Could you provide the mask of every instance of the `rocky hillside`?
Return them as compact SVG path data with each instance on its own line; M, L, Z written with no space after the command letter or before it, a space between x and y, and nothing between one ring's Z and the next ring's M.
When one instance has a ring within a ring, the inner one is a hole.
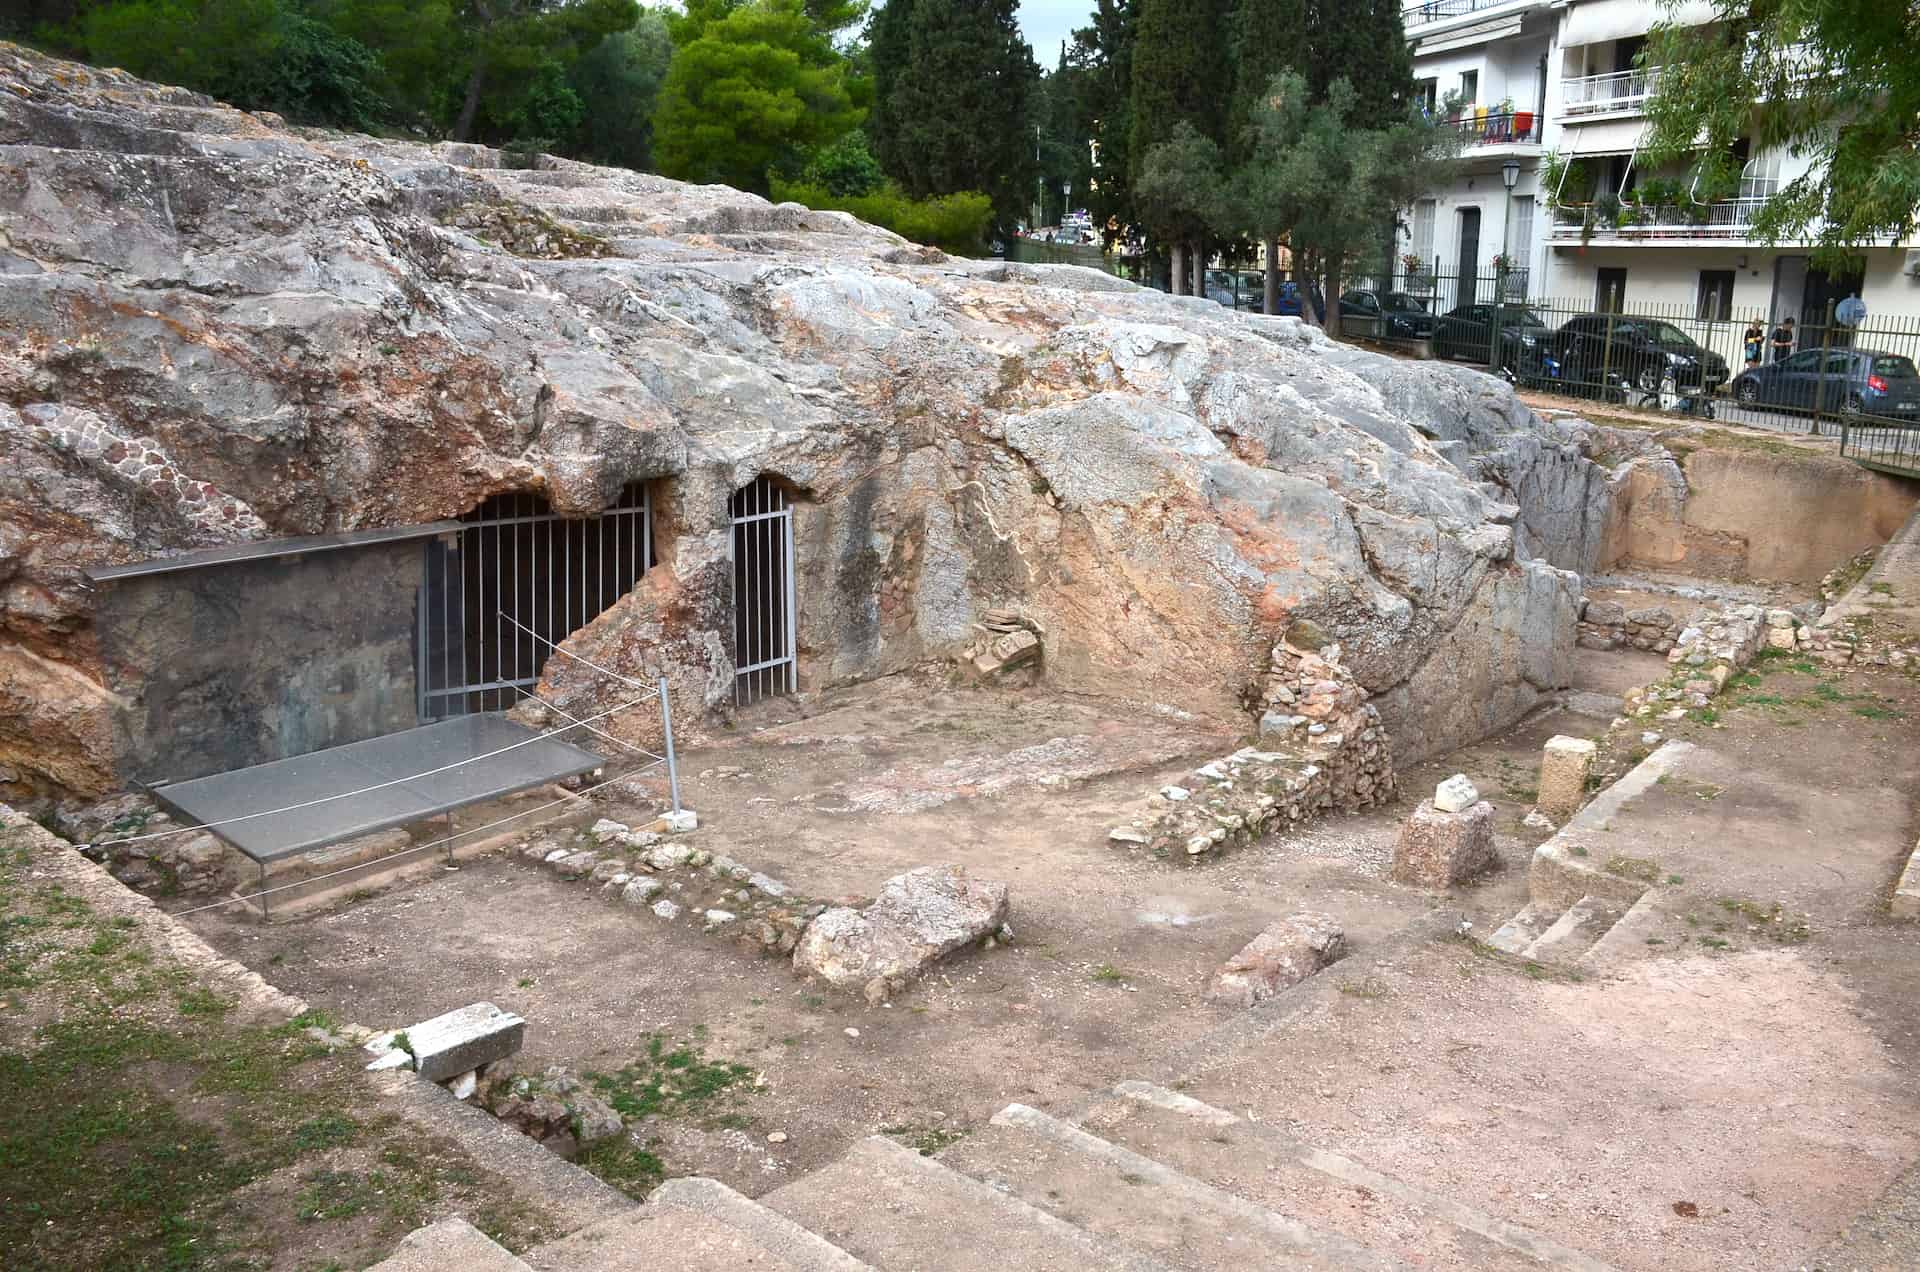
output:
M497 151L306 131L194 95L0 45L0 773L0 799L101 792L116 786L112 719L133 689L105 675L85 568L239 540L416 523L457 515L499 491L541 491L563 512L596 513L634 479L657 481L661 570L574 639L585 652L673 675L690 713L721 702L731 681L727 495L764 471L798 491L801 671L814 684L870 676L959 652L988 608L1016 609L1042 634L1050 683L1225 716L1241 711L1280 633L1304 617L1337 641L1405 757L1461 741L1510 720L1566 675L1578 583L1604 530L1604 477L1493 379L1461 368L1394 360L1326 342L1315 330L1136 288L1093 271L950 258L836 214L569 161L512 170ZM547 686L564 701L593 697L585 681Z

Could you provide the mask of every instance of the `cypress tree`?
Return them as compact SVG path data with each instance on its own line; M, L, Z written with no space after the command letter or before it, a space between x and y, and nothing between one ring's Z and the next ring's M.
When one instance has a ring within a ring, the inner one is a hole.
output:
M1304 0L1308 54L1303 68L1312 100L1325 101L1332 82L1343 78L1353 87L1355 110L1372 126L1385 127L1401 120L1412 98L1412 57L1405 35L1400 0Z
M1131 221L1136 213L1131 199L1130 166L1132 60L1137 18L1137 0L1098 0L1091 27L1076 30L1068 60L1078 69L1077 120L1080 134L1094 142L1088 204L1097 223L1111 218L1120 223Z
M899 148L900 126L894 111L894 91L905 72L911 51L911 24L916 0L888 0L883 6L872 11L867 28L868 61L871 68L873 96L865 126L871 152L888 174L897 178L905 167Z
M1036 174L1031 104L1040 72L1016 22L1017 0L913 0L907 21L908 55L889 80L885 110L893 175L917 198L972 190L989 194L1003 224L1018 219L1031 195Z
M1139 0L1131 83L1130 181L1137 190L1148 173L1150 154L1164 162L1191 155L1195 142L1204 141L1217 148L1226 138L1230 89L1230 0ZM1203 293L1205 253L1201 232L1184 216L1179 224L1153 224L1149 215L1149 230L1169 237L1175 263L1174 292L1190 290L1182 268L1187 254L1180 248L1193 245L1191 292ZM1182 123L1181 146L1165 149ZM1165 218L1165 204L1157 215Z

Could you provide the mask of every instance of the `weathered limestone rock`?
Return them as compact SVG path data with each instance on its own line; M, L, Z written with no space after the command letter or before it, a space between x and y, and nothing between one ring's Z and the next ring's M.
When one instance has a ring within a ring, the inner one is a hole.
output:
M1206 995L1213 1002L1237 1006L1252 1006L1267 1000L1337 960L1344 952L1344 931L1334 916L1305 911L1273 923L1222 965L1210 980Z
M860 987L869 1001L876 1002L918 977L934 962L972 943L984 940L1005 924L1010 907L1006 884L973 879L963 866L941 865L918 868L886 881L873 904L860 911L842 906L824 911L807 927L794 952L795 969L843 988Z
M732 679L729 495L761 472L804 491L811 508L794 549L808 588L798 608L804 676L837 683L958 657L987 632L989 663L1073 692L1116 694L1234 722L1287 628L1308 619L1334 644L1404 760L1439 752L1512 721L1568 679L1578 586L1605 514L1606 474L1580 454L1591 430L1539 421L1500 380L1462 367L1399 361L1328 341L1311 327L1173 298L1083 269L950 259L840 215L773 206L750 194L544 157L523 169L484 147L293 131L185 92L0 46L0 133L12 174L0 187L0 455L0 799L101 796L124 781L116 725L160 683L166 649L109 659L106 609L85 568L270 537L413 525L462 514L497 493L538 492L561 514L590 516L646 481L668 554L622 597L547 662L538 696L580 719L628 700L632 680L667 679L675 713L690 720L726 702ZM659 714L631 710L595 726L643 746L653 743ZM271 718L245 702L228 714L272 743ZM386 673L359 677L363 692L410 698ZM262 644L232 656L259 671L276 653ZM410 605L389 615L401 644L412 637Z
M1456 813L1464 811L1480 801L1480 794L1474 784L1463 774L1456 774L1437 785L1432 803L1434 808L1444 813Z
M1466 882L1491 868L1495 862L1493 831L1495 811L1491 804L1483 800L1457 812L1441 811L1428 802L1420 805L1403 826L1394 850L1391 878L1423 888L1444 889Z
M412 1057L411 1067L425 1080L439 1082L512 1055L520 1049L524 1039L526 1020L484 1001L464 1007L398 1031L378 1035L365 1044L368 1051L384 1059L399 1051Z
M1537 806L1544 815L1563 825L1585 802L1587 794L1586 783L1592 771L1597 751L1596 742L1557 734L1544 745L1538 789Z

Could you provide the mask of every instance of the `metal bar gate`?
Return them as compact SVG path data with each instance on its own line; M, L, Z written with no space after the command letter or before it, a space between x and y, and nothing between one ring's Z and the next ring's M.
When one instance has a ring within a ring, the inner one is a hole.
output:
M552 512L544 497L526 491L494 496L464 517L461 532L429 543L418 605L418 714L422 720L511 708L537 683L552 648L628 593L653 563L650 498L643 483L633 483L613 506L594 518L566 518Z
M742 705L797 689L794 555L792 509L784 489L764 475L734 493L730 501L735 592L735 704Z

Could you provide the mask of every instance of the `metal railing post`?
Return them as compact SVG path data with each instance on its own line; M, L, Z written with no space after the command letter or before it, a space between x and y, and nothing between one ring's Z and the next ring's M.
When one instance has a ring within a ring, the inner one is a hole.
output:
M1826 405L1826 394L1827 372L1830 359L1832 333L1836 304L1831 299L1827 302L1822 337L1822 356L1819 371L1816 378L1816 397L1812 433L1817 436L1823 434L1822 420Z
M672 811L677 814L681 811L680 793L677 775L677 763L672 726L670 699L667 680L663 675L658 682L658 691L660 696L664 739L664 751L669 777Z

